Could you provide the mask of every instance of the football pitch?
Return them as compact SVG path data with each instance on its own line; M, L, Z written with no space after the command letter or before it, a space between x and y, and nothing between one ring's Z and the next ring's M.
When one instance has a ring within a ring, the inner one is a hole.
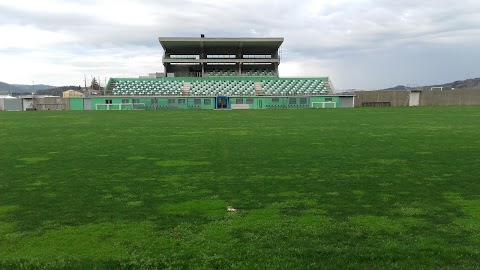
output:
M416 108L383 108L216 111L84 111L0 112L0 269L373 269L480 269L480 107L420 107ZM230 205L237 211L226 211Z

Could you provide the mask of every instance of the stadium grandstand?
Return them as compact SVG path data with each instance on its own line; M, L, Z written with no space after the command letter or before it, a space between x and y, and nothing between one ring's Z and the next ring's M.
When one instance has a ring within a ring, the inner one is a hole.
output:
M110 78L102 97L75 99L71 99L70 109L116 110L129 109L253 109L276 108L324 108L353 107L353 97L334 95L332 84L328 77L306 78L279 78L280 51L284 38L205 38L202 34L201 38L182 38L160 37L159 41L164 51L163 62L164 72L151 78Z

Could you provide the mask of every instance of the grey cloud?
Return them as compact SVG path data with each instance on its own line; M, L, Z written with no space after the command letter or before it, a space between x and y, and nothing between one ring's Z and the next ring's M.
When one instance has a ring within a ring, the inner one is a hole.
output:
M97 10L95 0L79 1L91 6L92 13L86 14L73 10L63 13L48 12L44 13L13 8L6 4L0 4L0 26L5 24L32 25L39 29L67 33L76 36L77 40L37 50L51 52L50 61L67 63L80 72L93 69L114 75L116 71L128 69L124 61L139 55L149 55L160 61L163 53L158 42L158 36L198 36L202 33L212 37L255 36L285 36L283 48L283 64L304 63L304 73L311 73L315 65L330 65L333 79L340 88L367 87L396 83L396 78L412 76L410 69L426 76L425 81L434 81L435 74L429 70L435 70L441 80L448 77L440 70L425 68L436 63L428 60L443 57L454 63L456 54L465 58L478 59L479 53L473 50L461 50L449 47L457 40L461 40L461 45L470 48L480 45L480 18L479 13L480 3L472 0L458 1L445 0L427 1L406 0L402 1L385 0L371 1L317 1L316 5L324 5L318 10L312 10L309 5L315 1L286 1L280 0L256 1L252 0L236 1L209 1L189 0L165 1L147 0L135 1L140 6L147 6L153 16L152 24L141 25L131 24L128 17L116 23L108 21L104 16L107 12L115 14L115 6L110 10ZM448 71L456 75L467 74L475 68L468 62L456 71ZM147 64L143 67L156 71L162 68L160 63ZM377 81L362 79L374 75L375 71L383 76ZM399 68L408 66L407 62L414 62L423 68ZM94 62L91 57L102 57L103 63ZM24 51L13 48L9 51L21 55ZM131 13L140 15L141 9L132 8ZM396 63L398 68L391 67L391 63ZM390 75L383 73L391 71ZM355 73L349 76L348 72Z

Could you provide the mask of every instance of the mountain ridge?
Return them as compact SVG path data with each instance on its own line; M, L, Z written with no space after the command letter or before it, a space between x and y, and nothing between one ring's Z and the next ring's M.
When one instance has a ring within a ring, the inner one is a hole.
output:
M398 85L394 87L383 89L384 90L398 90L419 89L430 89L433 87L441 87L445 89L443 90L450 90L468 88L480 88L480 78L469 78L471 79L459 80L452 82L441 84L429 85L427 86L413 87L401 85Z
M56 86L47 85L41 84L32 85L16 84L11 84L3 82L0 81L0 92L17 93L30 93L35 91L51 89L56 88Z

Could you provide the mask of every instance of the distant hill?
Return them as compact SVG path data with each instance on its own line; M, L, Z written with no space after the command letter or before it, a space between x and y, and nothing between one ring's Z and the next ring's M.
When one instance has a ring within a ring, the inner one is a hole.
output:
M53 88L55 88L55 86L41 84L29 85L14 84L12 85L25 91L23 92L30 92L34 91L45 90Z
M63 92L71 89L83 92L79 86L63 86L59 87L47 85L33 85L35 86L30 85L8 84L9 83L0 82L0 92L13 93L15 96L25 94L30 94L33 92L38 95L43 95L62 96Z
M400 90L407 90L408 88L408 87L403 85L399 85L394 87L383 89L384 90L393 90L391 91Z
M462 80L444 84L440 85L434 85L431 87L438 87L453 88L457 89L466 88L480 88L480 78L474 78L472 79Z
M29 85L13 84L9 84L4 82L0 82L0 92L19 93L30 93L34 91L44 90L49 89L55 88L55 86L45 85L41 84L37 85Z
M0 92L10 92L8 93L15 92L22 92L22 89L19 88L13 85L2 82L0 82Z
M474 78L472 79L460 80L448 83L436 85L432 85L420 87L415 87L415 89L430 89L433 87L442 87L449 90L453 88L453 89L472 88L479 88L480 90L480 78ZM399 85L394 87L383 89L384 90L404 90L411 89L412 87L401 85Z

